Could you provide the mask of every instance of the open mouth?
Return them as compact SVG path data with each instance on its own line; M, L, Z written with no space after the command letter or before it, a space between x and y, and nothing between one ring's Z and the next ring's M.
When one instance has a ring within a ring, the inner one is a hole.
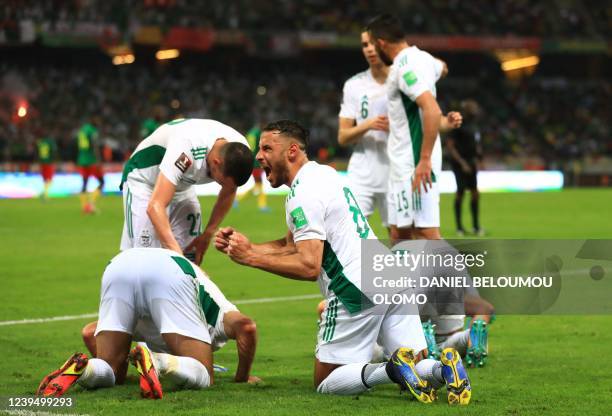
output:
M270 177L269 176L271 173L271 169L268 167L263 167L263 169L266 175L266 177Z

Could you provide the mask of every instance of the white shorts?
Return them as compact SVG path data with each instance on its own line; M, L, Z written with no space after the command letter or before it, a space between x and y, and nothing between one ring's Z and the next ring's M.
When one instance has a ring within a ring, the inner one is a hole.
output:
M436 181L427 192L421 192L420 195L412 192L412 187L411 180L406 180L402 181L390 181L387 195L388 211L388 224L402 228L414 226L418 228L438 228L440 225L440 215L439 204L440 198L439 189L439 185Z
M315 355L320 362L334 364L366 363L371 362L373 353L373 345L377 342L383 347L384 355L388 357L399 347L408 347L420 352L427 347L423 332L420 318L416 309L414 314L405 315L405 305L390 305L385 314L372 314L371 310L352 315L335 296L328 300L319 324L318 339Z
M123 189L124 215L124 224L121 242L120 250L125 250L129 248L162 247L152 223L146 212L150 197L131 193L127 182ZM180 201L172 201L167 209L172 232L180 247L184 249L201 231L201 210L199 201L194 193L194 196Z
M155 351L166 352L167 348L160 334L176 333L210 344L216 349L224 345L227 339L223 325L224 314L237 308L224 297L214 283L207 281L205 292L198 291L199 281L185 272L177 262L171 258L177 254L169 250L131 249L117 255L107 267L102 278L101 297L96 334L102 331L117 331L132 334L135 340L144 340ZM215 322L207 322L206 318L212 308Z
M382 222L385 227L387 226L388 210L387 195L383 192L378 192L378 193L360 189L361 188L352 185L351 189L357 201L359 207L364 216L369 217L373 214L376 208L378 208Z

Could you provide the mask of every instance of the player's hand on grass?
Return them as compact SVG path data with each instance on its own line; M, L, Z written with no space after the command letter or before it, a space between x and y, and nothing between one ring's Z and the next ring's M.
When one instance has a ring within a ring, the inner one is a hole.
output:
M389 131L389 124L388 117L386 116L381 116L383 115L379 116L368 119L368 129L373 130L379 130L387 132Z
M414 174L413 178L412 185L413 192L420 193L422 188L426 193L433 186L431 177L432 167L431 159L426 159L422 158L417 165Z
M199 265L202 261L204 255L208 248L210 243L213 236L214 230L210 231L206 230L204 233L197 237L185 248L184 252L188 253L195 250L195 263Z
M227 254L227 248L229 244L229 238L234 231L233 227L223 227L218 230L215 236L215 245L216 249L222 252Z
M241 233L234 230L229 237L229 243L226 252L232 260L240 264L247 265L250 258L252 254L252 247L251 243L247 237Z
M446 116L448 124L450 128L455 129L459 128L462 124L463 118L461 113L454 111L450 111Z

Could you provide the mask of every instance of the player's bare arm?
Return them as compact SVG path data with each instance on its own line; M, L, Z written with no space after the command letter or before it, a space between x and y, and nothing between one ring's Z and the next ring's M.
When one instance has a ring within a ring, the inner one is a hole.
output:
M245 315L237 311L230 311L225 314L223 320L225 330L228 337L236 341L238 357L238 364L234 379L237 382L241 382L256 383L262 380L250 374L255 355L257 342L257 331L255 322Z
M272 255L259 253L252 245L246 236L235 231L230 237L229 244L226 251L229 257L234 261L240 264L260 269L289 278L297 280L316 281L319 276L322 262L323 250L323 241L314 239L301 241L295 243L296 249L294 253L283 255Z
M171 201L175 193L175 185L160 172L155 185L151 198L147 207L147 214L155 228L158 237L163 247L177 252L183 254L181 249L172 232L167 212L167 208Z
M347 146L356 142L369 130L378 130L388 132L389 130L389 122L387 117L379 115L366 120L356 125L354 119L339 117L338 143L342 146Z
M438 134L440 126L440 121L442 113L436 100L429 90L416 97L416 103L421 110L423 118L423 140L419 162L415 169L412 187L415 192L420 192L422 186L424 191L428 191L428 187L432 186L431 172L432 168L431 156L434 144Z
M289 232L286 236L279 239L257 244L251 243L252 249L261 254L278 255L283 255L295 253L296 249L291 232ZM235 230L231 227L220 228L215 237L215 247L220 251L227 254L226 250L229 243L229 238Z
M212 210L210 217L203 234L197 237L186 247L185 251L188 252L194 248L196 253L195 260L196 264L200 264L204 255L217 228L231 207L235 197L237 188L235 185L228 183L222 186L215 204Z

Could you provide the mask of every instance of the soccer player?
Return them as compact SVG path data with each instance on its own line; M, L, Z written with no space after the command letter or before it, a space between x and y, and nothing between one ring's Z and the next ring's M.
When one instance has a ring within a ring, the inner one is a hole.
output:
M353 151L348 164L348 178L360 209L366 217L370 217L377 206L385 228L387 224L387 203L386 196L389 168L389 160L387 154L387 139L389 128L387 113L387 95L385 83L390 68L381 61L367 32L362 32L361 37L362 52L369 66L368 70L359 73L348 79L344 84L342 101L339 117L338 142L341 146L353 146Z
M38 160L40 164L40 169L44 184L43 192L40 197L44 200L48 200L49 191L55 170L54 162L57 152L57 146L55 141L50 135L37 140Z
M78 150L77 161L78 168L82 176L83 182L80 196L82 212L86 214L91 214L96 212L96 208L95 203L101 194L104 184L104 176L99 162L100 158L100 152L98 140L99 132L93 122L83 124L77 134L77 146ZM87 187L90 176L94 176L98 181L99 185L91 194L88 194Z
M234 129L217 121L201 119L178 119L163 125L138 145L124 167L121 184L124 200L124 224L120 250L134 247L164 247L179 253L184 253L199 265L214 232L231 207L237 187L245 183L252 172L252 154L244 137ZM201 223L200 205L193 185L209 183L215 181L221 188L204 232L200 235Z
M262 179L263 172L255 156L258 150L261 133L261 127L259 123L247 132L246 138L253 152L253 170L252 174L255 182L255 184L252 190L253 195L257 195L257 201L258 209L263 212L268 212L271 210L267 205L267 198L265 192L264 194ZM251 191L250 191L236 198L235 206L238 207L238 202L243 200Z
M436 82L448 72L445 63L414 46L409 46L405 39L406 35L398 18L388 15L379 15L368 24L367 30L381 60L388 65L392 65L387 79L388 93L388 112L390 132L388 142L388 152L390 163L388 198L389 210L389 221L393 240L411 238L440 239L439 224L439 192L437 179L441 171L442 159L439 131L447 131L461 125L461 115L456 112L450 112L444 117L436 100Z
M306 154L308 131L294 121L282 120L266 125L263 130L257 157L273 188L286 184L290 189L286 202L286 221L290 232L285 238L261 244L252 244L247 237L230 227L221 228L216 236L215 246L237 263L257 268L292 279L318 282L322 294L327 301L324 320L320 323L316 351L314 377L315 386L320 393L351 395L363 392L379 384L396 383L408 390L421 402L430 403L435 399L435 388L447 384L449 403L468 404L471 394L469 380L458 353L451 349L445 350L441 362L428 359L419 360L426 346L416 305L408 305L412 314L401 314L398 305L387 306L379 313L373 313L373 304L361 290L361 239L376 239L350 188L333 168L310 162ZM378 338L391 357L388 363L369 364L372 354L372 347Z
M465 236L465 230L462 224L461 215L463 199L466 190L470 190L471 198L470 204L473 228L473 233L478 236L483 236L485 231L480 227L479 214L479 194L477 186L477 180L478 166L482 161L483 156L481 142L481 134L476 125L476 121L481 111L477 103L473 100L466 100L461 104L462 112L468 122L450 133L445 140L446 150L449 155L453 172L456 180L457 188L454 204L454 212L458 236Z
M126 373L126 361L128 357L140 375L140 386L143 397L161 399L163 394L159 377L167 377L183 388L200 389L213 384L213 351L223 346L228 338L236 339L238 350L238 367L235 378L237 382L258 382L258 378L249 375L256 347L256 327L253 321L238 312L237 308L226 299L216 285L194 264L171 250L159 249L132 249L124 251L111 260L102 277L101 297L97 327L95 331L95 358L88 358L86 354L76 353L61 367L43 379L36 394L47 396L61 396L76 382L86 388L109 387L123 383ZM146 341L147 347L139 345L130 351L132 339Z

